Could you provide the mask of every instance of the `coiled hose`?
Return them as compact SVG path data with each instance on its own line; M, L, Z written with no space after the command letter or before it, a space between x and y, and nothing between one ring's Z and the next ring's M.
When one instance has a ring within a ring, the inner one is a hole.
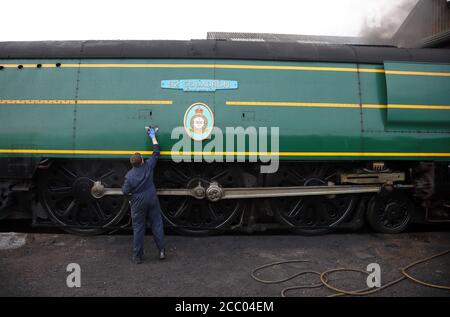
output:
M291 260L275 262L263 265L256 268L251 272L251 277L258 282L265 284L280 284L303 275L315 275L320 278L320 282L313 284L299 285L283 288L281 291L281 296L286 298L286 293L290 291L300 289L325 287L337 293L330 295L330 297L342 296L346 295L363 296L379 292L400 282L403 280L408 279L415 283L425 286L438 289L450 290L450 286L434 284L418 279L406 271L417 265L448 254L450 249L419 260L412 263L400 269L401 275L399 278L395 279L380 287L374 288L366 288L358 290L346 290L338 288L330 284L328 277L332 273L345 271L350 272L357 272L366 274L370 274L367 272L362 270L350 268L340 268L327 270L323 272L320 272L312 270L306 270L300 271L283 279L275 280L264 280L256 276L256 273L267 268L279 265L294 263L302 263L311 262L308 260Z

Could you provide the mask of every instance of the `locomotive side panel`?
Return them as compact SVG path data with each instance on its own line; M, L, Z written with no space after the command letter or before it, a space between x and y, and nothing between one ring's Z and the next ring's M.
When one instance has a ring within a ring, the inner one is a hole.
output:
M392 62L390 63L385 63L388 103L388 111L387 115L388 123L388 130L418 130L428 132L450 132L450 65L441 64L407 63Z
M8 60L7 63L0 62L4 67L0 72L0 133L2 137L0 141L0 148L4 155L32 155L43 156L51 153L41 153L41 150L50 152L54 150L64 149L71 151L74 147L73 139L74 127L74 106L77 94L77 69L62 69L55 66L59 61L43 60L32 60L20 61Z
M439 67L446 65L421 64L421 72L426 67L429 72L433 70L428 76L410 72L418 71L418 68L397 67L401 74L389 75L390 70L377 73L360 73L361 84L363 133L363 152L382 153L381 159L390 160L436 160L448 161L450 156L450 135L444 130L442 125L432 121L432 117L446 118L448 110L432 108L438 103L440 108L450 104L449 87L446 83L449 77L445 67ZM394 76L396 81L402 85L397 87L389 85L386 80L386 76ZM406 99L396 101L388 98L388 94L404 95ZM403 108L389 108L391 102L397 104L402 103ZM392 111L395 111L396 119L404 123L392 122ZM414 118L419 118L423 122L418 122ZM431 119L425 122L426 118ZM420 109L415 107L419 105Z
M381 65L320 63L266 62L211 60L111 60L85 60L81 63L65 59L59 68L55 66L58 61L40 60L36 61L9 61L1 72L2 134L1 147L3 156L38 155L45 157L116 157L125 158L134 151L148 153L149 144L142 132L142 126L149 124L161 124L160 136L163 147L163 159L170 159L171 149L176 140L170 138L172 128L182 126L186 109L195 102L207 103L215 113L216 125L223 130L229 126L280 127L280 159L324 159L328 160L367 159L429 159L444 160L449 157L450 148L449 135L441 131L422 133L416 123L409 123L408 129L390 131L388 119L388 104L385 74ZM235 80L240 84L238 89L196 92L161 88L161 80L206 79ZM440 105L449 104L445 83L436 88ZM409 110L397 109L397 118L409 118ZM448 110L413 109L427 115ZM433 71L444 70L435 65ZM397 76L422 77L406 74ZM26 65L21 70L17 65ZM36 67L41 62L42 68Z
M175 62L171 60L104 60L100 62L93 60L87 60L82 63L80 70L80 79L79 100L87 100L85 105L78 105L77 112L77 149L91 149L96 156L109 155L116 157L126 157L130 154L139 151L146 155L150 154L151 145L144 133L144 126L151 125L159 125L158 136L163 147L162 152L162 159L170 159L170 151L175 141L171 139L172 128L183 126L183 119L185 111L193 102L198 101L206 103L214 110L213 93L204 92L186 93L182 90L161 88L161 81L166 80L176 80L194 78L213 78L214 74L213 68L177 67L177 63L186 65L186 61ZM193 63L188 61L189 64L205 64L206 60ZM96 99L96 103L88 101Z
M361 148L361 125L358 96L358 77L356 72L345 70L356 69L356 64L308 63L284 63L264 62L250 63L246 61L242 61L244 69L234 68L217 68L216 73L216 79L233 79L239 82L239 90L226 90L216 92L217 120L224 127L229 126L258 127L280 127L280 159L286 160L305 159L309 160L320 156L320 151L330 158L334 158L332 152L359 152ZM237 62L223 62L226 65Z

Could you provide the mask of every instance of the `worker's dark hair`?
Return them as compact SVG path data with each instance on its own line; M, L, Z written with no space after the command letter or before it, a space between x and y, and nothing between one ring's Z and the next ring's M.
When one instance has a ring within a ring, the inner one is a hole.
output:
M142 157L140 153L136 152L135 154L130 157L130 162L133 167L139 167L142 163Z

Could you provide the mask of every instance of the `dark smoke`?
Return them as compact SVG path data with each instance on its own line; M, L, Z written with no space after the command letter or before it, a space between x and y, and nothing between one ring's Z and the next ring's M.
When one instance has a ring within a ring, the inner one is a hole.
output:
M389 8L384 9L385 13L381 17L379 25L373 26L371 22L372 17L367 17L363 26L360 32L360 36L366 39L367 42L373 44L389 41L392 37L416 4L420 0L399 0L395 1L393 0Z

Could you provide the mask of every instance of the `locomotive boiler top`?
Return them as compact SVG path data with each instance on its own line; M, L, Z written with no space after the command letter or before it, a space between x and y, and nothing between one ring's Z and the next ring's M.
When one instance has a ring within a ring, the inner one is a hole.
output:
M0 59L25 59L29 58L42 59L92 59L143 58L202 59L231 59L254 60L293 61L304 61L381 64L385 61L444 63L450 63L450 49L410 49L385 46L348 45L277 42L256 42L234 41L206 40L175 41L171 40L132 41L48 41L0 42Z

